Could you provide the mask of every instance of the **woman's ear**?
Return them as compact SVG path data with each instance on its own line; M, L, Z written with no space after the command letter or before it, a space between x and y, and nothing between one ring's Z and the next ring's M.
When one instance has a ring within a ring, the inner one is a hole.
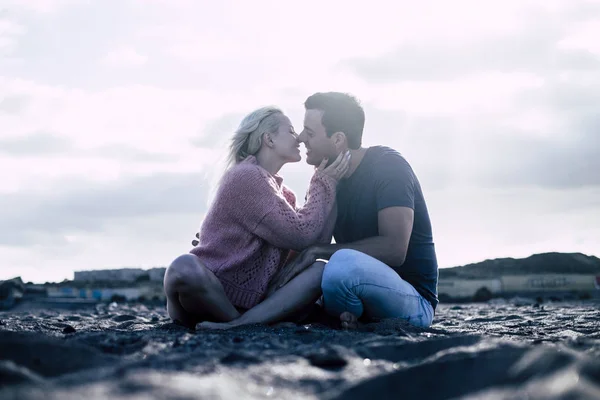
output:
M263 141L265 145L272 148L274 146L274 142L271 134L269 133L265 133L263 137Z

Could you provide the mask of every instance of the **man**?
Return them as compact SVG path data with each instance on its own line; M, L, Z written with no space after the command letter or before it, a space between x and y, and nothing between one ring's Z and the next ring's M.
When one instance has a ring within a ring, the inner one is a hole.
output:
M337 197L338 216L334 232L335 244L313 246L302 252L287 269L289 276L279 278L281 284L319 259L329 259L322 277L323 305L328 314L341 318L342 327L355 329L358 319L403 318L415 326L430 327L438 301L437 296L438 267L429 215L419 182L409 163L395 150L381 146L362 148L362 137L365 119L364 110L355 98L342 92L315 93L305 101L304 128L298 138L307 148L307 163L318 166L323 159L335 160L340 152L350 149L351 159L349 171L338 186Z

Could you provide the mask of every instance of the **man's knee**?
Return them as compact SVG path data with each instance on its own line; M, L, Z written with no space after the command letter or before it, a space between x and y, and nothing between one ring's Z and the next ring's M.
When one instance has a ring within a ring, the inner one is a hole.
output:
M209 270L199 261L198 257L192 254L183 254L175 259L168 268L165 275L165 287L171 288L177 291L185 290L187 288L200 289L212 282Z
M338 291L343 286L348 286L351 280L356 276L355 272L356 268L360 268L360 264L357 262L359 257L363 253L349 249L342 249L335 252L330 258L324 269L323 274L322 282L321 286L324 294Z

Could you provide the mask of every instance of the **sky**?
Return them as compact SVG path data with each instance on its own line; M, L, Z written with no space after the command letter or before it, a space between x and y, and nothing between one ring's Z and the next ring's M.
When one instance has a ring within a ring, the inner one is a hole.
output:
M74 270L166 266L181 253L187 252L206 211L214 183L221 172L229 138L245 114L263 105L281 106L300 132L305 98L316 91L343 91L358 96L366 111L363 145L390 145L408 158L421 183L429 209L440 267L450 267L497 257L526 257L535 253L554 251L600 255L600 29L600 1L507 0L501 1L301 1L89 0L0 0L0 279L20 276L26 281L40 282L72 279ZM285 165L280 174L301 199L314 169L303 162Z

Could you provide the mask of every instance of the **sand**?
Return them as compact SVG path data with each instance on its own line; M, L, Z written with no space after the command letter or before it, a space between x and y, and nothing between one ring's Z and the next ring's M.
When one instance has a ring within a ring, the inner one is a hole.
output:
M333 329L318 323L300 325L285 323L268 326L250 326L228 331L190 331L171 323L163 307L140 304L99 304L93 309L12 311L0 313L0 399L135 399L260 398L385 399L389 398L426 399L480 398L487 399L600 399L600 304L594 301L538 304L525 299L475 304L440 304L432 328L425 330L411 328L397 319L364 325L360 331L350 332Z

